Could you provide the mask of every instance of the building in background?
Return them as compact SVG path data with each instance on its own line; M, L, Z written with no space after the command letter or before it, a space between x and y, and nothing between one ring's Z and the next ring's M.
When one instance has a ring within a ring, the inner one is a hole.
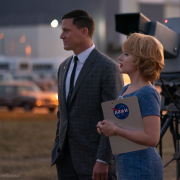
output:
M96 27L94 38L94 41L97 48L105 53L111 52L109 50L118 50L124 40L120 34L115 31L115 24L114 15L120 13L141 12L151 20L156 21L163 22L164 18L175 17L180 17L180 0L104 0L93 0L84 2L84 0L79 0L75 2L74 0L33 0L30 1L26 0L20 0L16 1L12 0L1 0L0 13L0 55L11 56L36 57L54 57L61 56L63 53L67 56L72 53L64 52L62 43L59 39L61 31L61 17L66 13L72 10L79 9L83 9L90 13L95 21ZM51 28L51 23L55 19L60 23L56 28Z
M58 59L60 64L66 57L71 55L72 51L65 51L63 48L63 42L59 39L61 32L61 17L68 12L77 9L82 9L90 13L95 21L96 27L93 41L98 49L113 58L118 63L118 57L121 52L121 46L127 36L122 35L115 31L115 21L114 14L124 13L141 12L151 20L156 21L163 22L164 18L175 17L180 17L180 0L106 0L94 0L88 1L80 0L76 1L72 0L30 0L20 0L16 1L12 0L1 0L0 11L0 58L4 60L9 59L16 61L19 57L22 61L29 62L41 61L49 59L50 62ZM39 76L43 77L47 75L47 73L43 76L42 70ZM32 71L33 73L37 73L39 71ZM6 66L0 66L1 68Z
M114 14L119 12L119 0L113 0L113 4L111 1L97 0L93 0L85 2L81 0L75 2L72 0L66 0L62 1L56 0L30 0L32 1L22 0L15 1L11 0L2 0L0 8L0 35L2 32L3 36L0 45L0 54L5 56L44 57L53 57L60 56L63 54L69 56L70 53L66 53L63 49L62 41L58 40L61 33L61 17L66 13L72 10L79 9L85 10L90 13L95 21L96 27L94 38L94 42L98 49L104 52L106 51L108 42L114 42L118 45L119 34L117 33L113 33L115 28L114 18ZM51 28L51 23L55 18L60 24L55 28Z

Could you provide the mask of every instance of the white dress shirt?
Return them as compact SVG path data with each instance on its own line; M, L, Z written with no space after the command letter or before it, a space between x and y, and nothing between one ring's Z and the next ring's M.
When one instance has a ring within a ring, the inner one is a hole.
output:
M77 56L79 60L77 62L76 73L75 71L74 86L76 82L76 81L83 66L86 60L90 54L91 52L95 47L94 43L92 46L81 53ZM71 61L69 69L67 74L66 81L66 101L68 96L70 83L71 74L73 70L74 64L74 57L77 55L73 54L73 59ZM99 159L97 159L97 161L108 164L108 163L105 162Z
M91 52L95 47L94 43L92 46L81 53L77 56L79 60L77 62L76 73L75 71L74 86L76 82L76 81L81 70L86 60ZM77 55L73 54L73 59L71 61L69 69L67 74L66 81L66 101L68 96L69 91L70 81L71 75L74 65L74 57Z

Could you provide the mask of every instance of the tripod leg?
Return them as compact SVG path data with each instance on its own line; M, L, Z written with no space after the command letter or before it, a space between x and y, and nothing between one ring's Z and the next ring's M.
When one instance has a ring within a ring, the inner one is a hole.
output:
M165 123L167 118L167 114L163 115L162 114L162 110L161 113L161 130L162 128L163 127ZM162 159L162 139L160 139L159 144L159 153Z
M171 122L170 125L170 130L172 135L174 147L174 151L176 152L176 141L175 130L173 122Z
M178 115L176 115L175 124L176 132L175 137L176 141L176 145L175 149L176 149L175 153L176 163L176 180L180 179L179 178L179 161L180 157L179 150L179 137L178 122Z
M173 119L173 114L170 115L170 116L163 126L161 130L160 137L161 140L164 135L169 126Z
M179 158L178 156L177 158L176 161L176 180L179 180ZM179 156L179 140L177 138L176 143L176 155Z
M175 160L174 156L169 162L164 165L164 168L168 165L174 160Z

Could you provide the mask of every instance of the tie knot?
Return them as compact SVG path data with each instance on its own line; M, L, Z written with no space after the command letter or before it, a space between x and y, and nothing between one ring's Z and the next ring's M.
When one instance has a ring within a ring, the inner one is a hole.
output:
M76 55L74 58L75 63L76 62L78 61L78 57Z

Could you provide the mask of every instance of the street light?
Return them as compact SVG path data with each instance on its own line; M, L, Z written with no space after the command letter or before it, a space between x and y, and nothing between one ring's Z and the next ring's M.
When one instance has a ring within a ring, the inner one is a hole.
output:
M58 26L58 22L55 18L51 23L51 27L56 28Z

